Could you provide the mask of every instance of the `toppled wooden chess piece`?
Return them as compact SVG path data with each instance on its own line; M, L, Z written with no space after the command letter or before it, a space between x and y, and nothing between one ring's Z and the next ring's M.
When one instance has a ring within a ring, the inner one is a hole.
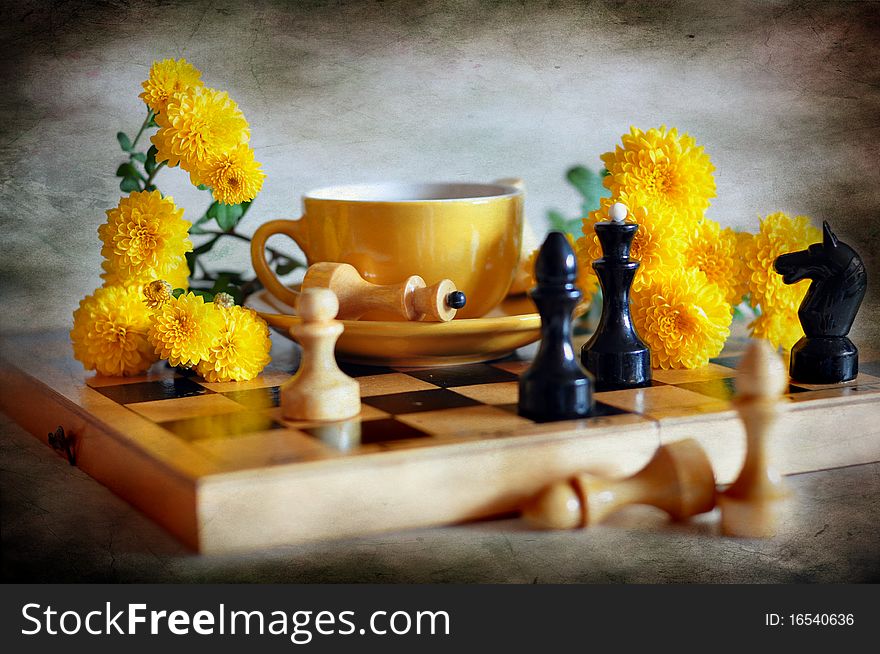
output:
M335 294L328 289L314 288L303 291L299 296L296 310L302 322L291 329L291 335L302 346L302 355L298 371L280 387L280 404L283 417L289 420L335 421L350 418L359 414L361 409L359 383L339 370L334 353L336 341L343 331L343 325L335 319L339 305Z
M715 479L712 467L704 451L694 439L686 439L660 446L646 466L633 476L623 479L609 479L585 473L579 474L569 480L556 483L543 490L523 508L523 516L531 525L546 529L570 529L594 525L624 506L635 504L646 504L660 508L677 521L712 510L715 504Z
M743 467L736 481L719 496L718 503L721 510L721 531L726 535L760 538L775 535L781 512L790 493L781 475L770 460L769 443L779 416L785 408L780 399L788 384L783 362L766 340L756 340L751 343L738 368L734 404L746 430L746 454Z
M821 384L838 383L853 380L858 375L858 351L848 335L866 291L867 276L864 264L858 254L848 245L838 240L827 223L823 221L823 242L811 245L806 250L780 255L773 265L787 285L806 279L812 279L811 284L797 314L805 334L791 349L790 374L792 380L804 383Z
M518 411L520 415L541 422L579 418L589 415L593 408L592 376L583 369L575 356L572 341L572 312L583 294L575 284L577 273L577 263L573 250L562 232L550 232L541 247L535 265L536 288L529 292L541 316L541 343L531 366L520 376L519 385Z
M373 284L363 279L355 267L347 263L319 262L309 267L303 280L302 289L317 288L328 288L337 295L340 308L337 318L344 320L357 320L369 311L379 311L389 314L398 320L443 322L452 320L458 309L464 308L466 301L465 293L457 290L452 280L444 279L430 286L419 275L414 275L397 284L383 285Z
M634 276L640 264L629 256L631 244L638 228L637 224L624 222L628 212L627 206L618 202L609 207L609 221L595 223L595 231L602 245L603 256L592 264L599 278L603 293L603 305L600 321L594 334L581 350L581 363L595 376L595 390L604 391L650 386L652 378L650 350L635 331L630 311L630 291Z

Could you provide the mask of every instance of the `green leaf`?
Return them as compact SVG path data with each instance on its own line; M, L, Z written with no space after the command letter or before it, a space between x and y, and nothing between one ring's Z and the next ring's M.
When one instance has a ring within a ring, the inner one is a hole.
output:
M610 192L604 186L602 182L603 175L595 173L584 166L579 165L572 168L566 173L567 180L576 188L583 198L583 202L581 206L581 210L584 215L600 207L600 198L609 196Z
M209 291L204 290L200 289L190 289L190 292L197 296L204 298L205 302L212 302L214 298L214 294Z
M142 174L130 163L123 163L117 168L116 175L120 177L129 177L146 181Z
M300 262L295 260L289 259L285 259L285 261L276 265L275 272L279 275L285 275L290 273L295 270L305 266Z
M141 163L144 163L146 159L146 154L141 152L134 152L130 154L130 160L135 160Z
M218 240L218 237L215 236L203 244L195 248L191 254L197 256L206 253L211 250Z
M223 204L215 201L208 210L208 215L216 220L221 229L227 232L233 230L244 213L244 209L241 204L231 205Z
M117 133L116 137L122 150L126 152L130 152L132 148L132 144L130 139L125 133L121 131Z
M148 175L153 173L155 170L157 165L156 158L157 153L157 149L155 144L148 149L144 163L144 168Z
M195 187L199 190L206 191L204 190L209 190L209 188L211 188L204 184L200 184Z
M155 120L156 114L153 114L148 123L147 122L147 127L158 127L158 125Z
M569 233L575 236L580 236L582 233L582 219L578 217L574 218L567 218L560 211L550 209L547 213L548 222L551 230Z
M184 289L180 288L176 288L172 290L172 295L174 298L178 298L187 292Z
M120 183L120 189L124 192L129 193L140 190L140 185L137 179L132 177L124 177Z

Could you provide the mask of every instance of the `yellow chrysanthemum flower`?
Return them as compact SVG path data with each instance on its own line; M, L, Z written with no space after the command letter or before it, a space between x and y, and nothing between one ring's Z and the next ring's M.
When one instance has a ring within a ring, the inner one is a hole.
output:
M180 263L171 270L166 276L165 281L174 289L180 288L188 291L190 271L185 258L181 256ZM141 295L143 294L146 284L142 283L132 284L126 284L114 273L107 272L107 268L108 264L106 260L101 264L105 271L100 275L104 280L103 287L116 286L135 287Z
M691 369L706 365L711 357L717 356L723 348L732 320L732 311L721 289L708 281L704 273L693 269L678 269L656 276L632 294L632 317L638 333L651 349L653 367L665 369L684 368Z
M748 286L753 306L760 306L764 313L786 309L795 313L809 288L809 280L803 280L795 284L787 285L783 282L783 277L774 271L774 261L779 255L805 249L811 244L822 240L822 233L811 224L810 218L803 216L789 217L783 211L769 215L760 222L760 231L748 241L744 241L746 248L745 258L747 266Z
M197 87L174 96L168 103L165 111L157 116L156 121L160 128L151 140L158 150L156 162L166 161L170 167L180 165L189 172L195 171L199 165L207 161L210 157L233 150L237 145L249 142L250 133L247 121L235 102L224 92L205 87Z
M259 162L255 161L254 152L248 145L242 144L228 152L211 156L199 164L191 177L194 184L205 184L211 188L214 199L222 203L231 205L253 200L261 189L265 176Z
M208 356L198 364L196 370L207 382L245 381L255 378L271 360L269 353L271 343L267 324L252 310L237 306L226 307L218 306L217 310L223 318L224 324L220 332L220 338L212 347Z
M213 347L217 344L224 321L220 311L211 303L206 304L202 298L190 292L168 301L155 313L148 335L151 343L161 358L168 359L171 365L187 367L198 363L209 356Z
M159 191L143 191L121 198L118 207L107 211L108 221L99 227L98 232L103 244L101 253L106 258L103 267L106 273L105 281L114 281L126 286L147 283L156 279L167 279L181 274L181 261L185 265L184 253L193 249L188 236L189 222L183 219L183 210L176 207L172 197L163 198Z
M737 305L748 291L746 267L739 247L740 237L730 228L722 229L718 223L710 219L705 219L692 229L684 249L684 263L686 267L698 269L706 275L709 281L721 287L729 304Z
M763 313L749 324L752 338L760 338L768 340L774 348L782 348L789 351L798 340L805 335L796 312L788 309L780 309Z
M595 233L594 225L598 222L608 221L608 208L617 201L626 204L629 209L625 222L639 224L639 228L634 236L630 253L631 258L640 262L633 286L634 288L649 282L669 268L681 268L684 264L682 249L691 222L689 218L678 220L667 210L652 206L648 207L632 205L632 200L626 195L614 198L602 198L599 209L592 212L583 220L583 233L587 235L578 240L578 251L581 257L580 261L591 268L591 262L603 256L600 242Z
M602 154L601 158L610 174L604 178L603 183L615 197L625 193L630 199L628 206L656 206L661 209L671 210L675 215L687 214L696 219L700 219L716 193L716 186L713 175L714 167L702 147L698 147L694 139L687 134L678 135L677 129L667 130L664 125L644 132L634 127L622 137L622 146L617 146L615 151Z
M576 285L579 287L583 294L582 302L589 302L599 287L599 281L592 268L591 261L586 260L587 255L583 250L584 239L582 238L575 241L574 237L570 234L565 234L574 251L578 266ZM537 282L534 273L536 260L540 250L535 248L531 253L526 264L526 269L530 276L529 288L535 287Z
M174 95L196 87L203 87L200 71L184 59L177 60L171 59L166 59L161 61L155 61L150 68L149 78L142 83L143 91L139 96L148 106L151 110L157 113L164 112L169 101Z
M70 333L75 358L81 362L87 370L95 370L100 374L113 376L138 374L144 372L158 359L147 337L151 314L135 288L108 287L96 289L93 294L83 299L73 314L73 327Z

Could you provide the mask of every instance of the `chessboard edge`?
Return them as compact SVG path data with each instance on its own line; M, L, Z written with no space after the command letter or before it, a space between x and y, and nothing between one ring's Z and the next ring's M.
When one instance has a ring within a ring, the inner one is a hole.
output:
M87 415L85 409L53 389L44 382L22 370L4 358L0 356L0 410L49 448L48 436L60 427L70 441L71 463L165 528L191 549L198 550L198 534L196 504L197 485L194 480L170 468L146 453L137 450L121 439L114 429ZM118 473L123 466L126 474Z

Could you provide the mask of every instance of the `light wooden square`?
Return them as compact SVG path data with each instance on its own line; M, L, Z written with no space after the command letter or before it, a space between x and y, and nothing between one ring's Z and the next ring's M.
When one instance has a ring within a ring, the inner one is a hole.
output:
M667 384L672 384L694 382L726 377L735 377L736 373L735 369L712 363L710 363L705 366L694 369L658 370L653 370L653 378L658 381Z
M135 403L126 405L131 410L155 422L160 422L235 412L245 410L245 407L222 395L213 393L195 396Z
M397 420L411 425L431 434L440 435L448 435L468 432L473 435L501 432L523 426L534 424L529 420L492 406L474 406L461 408L421 412L395 416Z
M448 389L470 398L489 405L498 404L514 404L518 402L518 382L498 382L500 383L483 384L455 387Z
M368 397L414 391L437 389L437 386L403 373L391 373L366 376L356 378L360 385L361 397Z
M691 415L695 413L705 413L715 411L724 411L729 407L729 403L718 400L673 386L656 386L644 388L598 393L595 396L597 400L613 406L654 418L681 415Z

